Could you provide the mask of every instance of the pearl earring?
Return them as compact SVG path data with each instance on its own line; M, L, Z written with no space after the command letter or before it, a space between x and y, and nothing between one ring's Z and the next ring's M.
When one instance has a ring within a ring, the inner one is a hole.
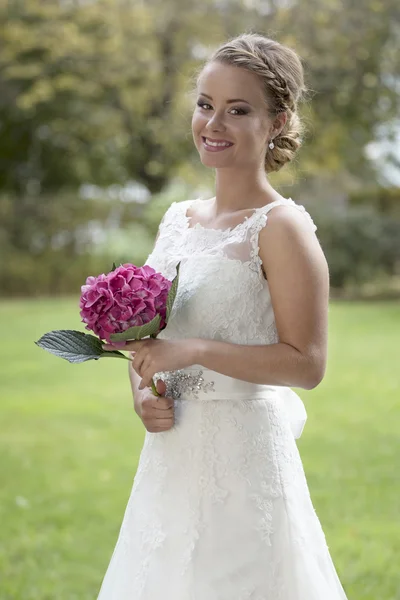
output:
M271 142L269 144L269 148L272 150L275 146L273 140L271 140Z

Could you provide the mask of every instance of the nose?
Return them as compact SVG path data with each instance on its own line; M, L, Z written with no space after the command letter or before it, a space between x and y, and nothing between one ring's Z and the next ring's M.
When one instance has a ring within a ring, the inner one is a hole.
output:
M225 126L223 122L216 112L213 117L209 119L207 127L208 128L212 131L225 131Z

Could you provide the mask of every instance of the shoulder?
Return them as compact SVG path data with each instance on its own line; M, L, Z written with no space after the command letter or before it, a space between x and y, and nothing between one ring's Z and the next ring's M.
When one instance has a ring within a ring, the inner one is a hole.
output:
M165 223L168 219L170 217L177 214L177 213L181 212L185 213L187 209L194 200L192 199L188 199L183 201L173 201L165 211L161 220L161 223Z
M185 208L191 205L191 204L200 200L201 201L200 199L196 198L190 198L192 199L188 199L179 201L174 201L171 206L174 205L177 207L185 207Z
M163 234L167 235L172 230L180 229L186 221L187 211L188 207L194 202L194 199L188 199L183 201L173 201L165 211L160 221L156 238L156 242Z
M260 242L267 245L272 245L276 248L280 244L292 245L298 243L302 240L310 240L311 243L319 243L315 234L317 228L313 220L303 205L298 204L291 200L287 200L284 204L275 204L265 207L265 222L267 226L262 228L260 232Z
M178 212L181 212L185 213L188 208L195 202L196 202L196 199L188 199L184 200L178 201L173 201L169 207L168 208L165 214L174 214Z
M315 232L317 228L311 216L304 206L296 203L291 199L287 199L282 205L282 203L272 206L270 210L266 206L267 212L267 216L269 223L269 228L279 228L288 231L304 230L306 232Z
M266 215L267 219L267 226L260 231L259 238L259 253L266 270L276 268L283 268L287 265L307 266L312 264L318 265L320 269L327 270L326 259L315 232L317 228L309 214L303 206L293 202L277 205L271 208Z

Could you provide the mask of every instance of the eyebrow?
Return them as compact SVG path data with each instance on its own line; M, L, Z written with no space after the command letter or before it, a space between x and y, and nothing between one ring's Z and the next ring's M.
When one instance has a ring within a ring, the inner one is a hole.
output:
M249 102L245 100L241 99L229 99L231 100L227 100L227 104L230 104L236 102L243 102L251 106ZM211 100L213 100L212 97L204 93L200 92L199 91L199 95L203 96Z

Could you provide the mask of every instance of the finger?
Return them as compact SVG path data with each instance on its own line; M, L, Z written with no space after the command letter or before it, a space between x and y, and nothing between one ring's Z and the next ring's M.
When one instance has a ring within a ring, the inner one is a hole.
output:
M147 387L151 387L151 382L147 376L147 378L143 377L138 387L139 390L142 390Z
M145 413L157 414L165 416L167 414L172 414L174 407L174 400L166 397L159 397L155 398L154 395L149 396L149 397L146 401L142 403L142 412Z
M139 376L143 377L143 371L144 365L143 365L145 358L145 354L144 354L142 349L142 351L138 351L135 355L132 362L133 367L138 374Z
M166 391L166 384L162 379L158 379L156 382L155 386L157 391L160 395L164 396Z
M146 345L148 344L149 340L148 339L144 339L142 340L130 340L126 341L126 349L129 350L136 352L141 348Z
M162 432L170 430L173 426L173 423L167 422L161 426L157 425L147 425L146 428L148 432L155 433Z
M154 370L149 368L151 367L149 365L150 359L146 357L145 358L141 367L142 379L138 389L142 389L145 387L150 387L151 385L151 380L154 374Z
M153 416L146 421L150 424L151 423L158 426L169 423L174 420L174 417L171 411L171 414L167 414L165 411L163 414L158 416L156 415L151 415Z
M156 397L156 404L158 407L169 408L174 407L174 400L171 396L166 396L166 389L167 387L165 382L161 379L157 380L155 385L157 392L161 395Z
M161 401L154 401L154 403L152 406L153 410L154 410L156 415L158 414L163 416L168 415L172 416L173 412L174 404L172 400L172 402L168 399L164 399L169 403L167 404L162 404Z
M151 358L149 354L143 354L142 362L140 366L140 375L142 379L139 389L146 387L151 386L151 381L153 376L155 372L154 368L152 368L152 362Z
M174 401L172 398L168 398L164 396L157 397L155 398L153 394L150 405L151 409L157 411L159 410L164 411L174 408Z
M126 349L126 342L124 341L120 341L118 342L114 342L102 345L102 349L107 351L114 350L118 349L118 350L122 349Z
M153 405L152 406L153 414L154 414L156 418L163 418L172 417L174 412L174 404L163 404L160 402L154 401ZM169 400L165 399L163 399L167 402L171 402Z
M148 340L129 340L125 341L121 341L109 342L101 346L104 350L108 350L123 349L129 351L137 352Z

